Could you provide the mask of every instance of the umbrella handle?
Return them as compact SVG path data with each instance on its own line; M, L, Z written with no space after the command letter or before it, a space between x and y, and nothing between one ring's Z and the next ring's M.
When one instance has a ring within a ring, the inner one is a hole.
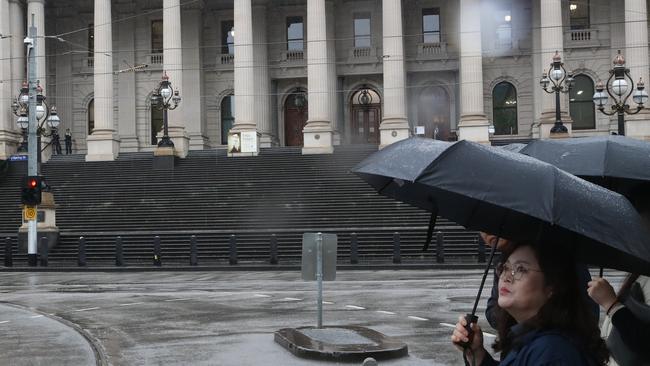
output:
M599 273L599 277L602 278L604 273L604 268L602 267L600 267Z

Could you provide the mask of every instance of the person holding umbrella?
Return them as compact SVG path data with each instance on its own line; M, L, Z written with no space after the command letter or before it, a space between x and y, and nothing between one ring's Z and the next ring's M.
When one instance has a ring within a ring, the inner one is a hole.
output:
M499 276L499 293L498 304L495 310L498 324L498 337L494 347L495 351L501 352L501 362L496 362L484 348L481 329L476 323L472 323L472 335L468 333L466 319L461 316L450 339L463 353L466 364L485 365L605 365L610 357L606 346L600 335L597 322L584 299L575 295L579 290L579 283L573 255L569 254L558 256L565 248L558 245L540 245L522 244L513 242L505 249L503 257L504 261L497 266L497 272ZM463 342L470 346L462 346Z

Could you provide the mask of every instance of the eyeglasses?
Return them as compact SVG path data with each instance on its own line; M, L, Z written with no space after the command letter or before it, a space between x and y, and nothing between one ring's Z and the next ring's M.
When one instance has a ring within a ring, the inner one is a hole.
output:
M524 275L530 271L539 272L543 272L543 271L536 269L527 268L527 267L521 264L517 264L513 266L506 262L507 263L501 263L497 264L496 269L496 273L498 277L500 277L505 274L511 274L513 281L521 280Z

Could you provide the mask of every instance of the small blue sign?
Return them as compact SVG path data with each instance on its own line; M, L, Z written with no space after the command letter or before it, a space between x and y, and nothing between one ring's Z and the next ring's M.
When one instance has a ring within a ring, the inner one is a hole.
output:
M28 155L11 155L9 160L12 161L27 161L28 159Z

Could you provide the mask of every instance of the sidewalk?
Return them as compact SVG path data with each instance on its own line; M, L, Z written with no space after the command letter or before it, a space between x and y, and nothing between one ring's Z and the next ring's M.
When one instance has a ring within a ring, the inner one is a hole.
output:
M1 326L3 335L0 339L0 364L5 365L90 365L99 364L95 353L89 341L72 326L67 325L65 321L52 318L46 314L42 314L28 310L0 303L0 311L3 315L3 320Z

